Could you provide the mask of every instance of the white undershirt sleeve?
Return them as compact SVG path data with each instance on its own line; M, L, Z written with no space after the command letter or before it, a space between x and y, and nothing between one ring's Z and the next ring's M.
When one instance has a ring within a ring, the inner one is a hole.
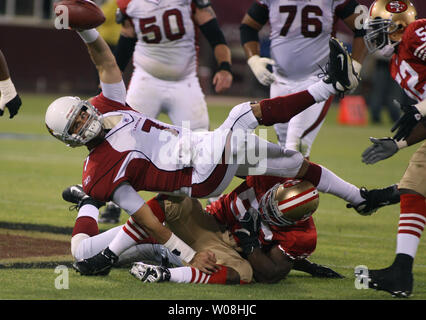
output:
M116 101L124 105L126 102L126 88L123 80L119 81L121 82L111 84L102 82L103 81L100 82L103 95L107 98L111 100Z
M131 215L141 208L145 203L143 199L130 184L124 183L119 186L114 192L112 199L115 204L116 204L124 210L130 215Z

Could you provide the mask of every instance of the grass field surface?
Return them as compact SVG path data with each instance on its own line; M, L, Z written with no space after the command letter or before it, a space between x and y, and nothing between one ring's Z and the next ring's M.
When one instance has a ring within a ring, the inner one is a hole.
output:
M318 233L317 249L311 257L312 261L329 266L346 277L340 280L315 279L304 273L292 271L286 280L274 285L257 284L238 286L161 283L157 284L142 284L130 276L127 269L113 269L108 277L82 277L69 268L69 284L67 289L57 289L55 286L59 273L55 273L55 267L41 268L0 268L0 299L25 300L134 300L249 300L359 300L392 299L388 293L355 288L354 268L360 264L372 269L386 267L393 261L396 243L396 233L399 216L399 205L383 208L370 217L359 216L353 209L346 209L344 201L330 195L320 194L320 207L314 215ZM61 199L63 188L81 181L82 164L87 152L85 148L68 148L48 135L44 122L44 111L54 96L32 95L23 95L23 106L17 117L10 121L5 115L0 121L0 233L11 235L25 231L8 229L7 225L28 224L72 228L76 214L68 210L68 204ZM333 106L330 111L311 152L311 160L327 167L344 179L356 185L370 188L387 186L400 180L415 146L401 151L395 156L380 163L368 166L361 162L361 153L369 144L368 136L381 137L390 135L390 122L377 126L353 127L337 125L337 107ZM414 293L411 300L426 299L426 250L424 239L420 243L414 266ZM209 111L212 129L218 127L225 119L233 103L214 104L209 102ZM19 259L0 260L0 265L7 266L20 261ZM69 242L70 236L57 234L50 237ZM70 254L52 260L71 261ZM269 129L269 140L276 141L273 131ZM235 177L229 191L241 181ZM144 199L151 198L152 193L142 192ZM41 258L26 258L24 262L36 261ZM121 222L125 222L128 216L122 213ZM36 237L40 232L34 230L32 236ZM169 121L163 115L160 120ZM109 225L100 225L102 230Z

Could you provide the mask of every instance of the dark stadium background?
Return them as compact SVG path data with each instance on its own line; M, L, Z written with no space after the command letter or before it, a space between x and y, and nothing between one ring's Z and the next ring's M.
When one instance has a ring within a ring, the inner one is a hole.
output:
M52 0L0 0L0 40L1 48L7 59L15 85L21 92L75 94L93 94L97 89L97 81L96 74L82 42L74 31L59 31L54 28L51 12ZM246 64L244 54L239 39L239 24L244 14L254 0L240 0L236 1L222 0L212 0L212 4L232 51L233 59L234 82L232 87L225 95L238 96L268 96L268 89L260 85L256 80ZM215 67L211 51L205 39L201 35L200 40L199 71L200 81L205 93L209 95L214 95L210 82ZM419 12L419 17L426 17L426 0L412 0ZM348 31L340 21L337 25L337 35L345 41L347 37ZM16 16L8 16L7 8L10 1L16 5ZM30 16L34 14L36 4L41 2L42 11L38 20ZM267 49L268 26L261 32L261 38L265 43ZM131 72L131 63L125 73L127 81ZM362 4L367 5L371 4L372 0L358 0ZM367 73L365 81L368 85L368 74L375 71L366 69ZM95 1L100 4L103 0Z

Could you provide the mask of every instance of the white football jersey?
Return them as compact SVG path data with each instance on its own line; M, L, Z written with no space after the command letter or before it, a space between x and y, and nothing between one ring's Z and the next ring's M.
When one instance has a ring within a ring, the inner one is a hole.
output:
M271 27L270 39L271 41L271 56L275 61L274 71L286 79L293 80L300 80L309 76L320 73L321 71L319 66L324 67L328 60L329 50L329 46L328 42L333 30L334 24L336 21L335 12L341 8L348 2L345 0L259 0L260 3L267 6L269 10L269 20Z
M195 75L197 64L196 54L195 31L194 24L192 19L193 11L191 4L193 0L132 0L127 3L125 7L120 6L121 11L125 13L132 20L138 39L133 57L135 66L143 69L155 77L161 79L174 81L183 79L190 75Z

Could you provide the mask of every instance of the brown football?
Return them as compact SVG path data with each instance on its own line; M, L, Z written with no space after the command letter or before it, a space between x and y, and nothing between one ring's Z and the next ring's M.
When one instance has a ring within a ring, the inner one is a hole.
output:
M85 30L95 28L101 25L105 20L105 16L103 12L93 1L87 0L63 0L54 4L55 14L58 16L66 14L66 11L68 11L68 21L69 25L72 29L76 29ZM65 6L67 9L62 8L59 6Z

